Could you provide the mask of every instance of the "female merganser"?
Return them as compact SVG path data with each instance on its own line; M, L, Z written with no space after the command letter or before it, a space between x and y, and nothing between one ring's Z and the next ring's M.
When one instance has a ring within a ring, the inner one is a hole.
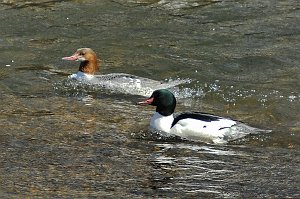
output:
M261 132L271 132L264 130L254 128L240 122L205 113L198 112L184 113L180 114L174 119L173 115L176 105L176 100L173 94L169 90L165 89L160 89L153 92L150 98L142 102L138 102L139 105L149 105L156 106L156 112L152 117L150 123L150 128L157 130L163 135L167 136L174 135L191 140L206 142L211 142L219 144L223 143L243 137L249 134L253 134Z
M149 96L154 90L162 88L169 88L174 87L180 84L186 83L190 80L175 80L164 83L146 78L140 77L133 75L122 73L117 73L102 75L95 75L95 72L99 70L98 62L96 54L91 48L80 48L71 56L61 58L64 60L80 61L79 71L76 73L69 76L70 79L74 79L91 84L96 84L106 88L125 93L138 95Z

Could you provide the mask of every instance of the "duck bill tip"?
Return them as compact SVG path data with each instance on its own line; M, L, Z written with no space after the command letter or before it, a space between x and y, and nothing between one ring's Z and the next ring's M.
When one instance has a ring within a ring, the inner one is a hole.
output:
M140 105L147 105L149 104L144 101L140 101L142 102L138 102L135 104Z
M137 101L137 105L148 105L152 104L152 103L154 99L155 98L150 98L144 101L138 102Z
M67 57L63 57L62 60L67 60L74 61L78 60L78 57L74 55Z

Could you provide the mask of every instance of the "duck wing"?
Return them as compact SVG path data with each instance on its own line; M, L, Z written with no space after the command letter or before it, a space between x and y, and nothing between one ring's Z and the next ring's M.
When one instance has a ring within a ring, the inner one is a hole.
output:
M202 140L204 141L211 140L212 142L221 144L241 138L249 134L255 134L272 132L269 130L265 130L249 126L243 123L238 121L225 118L211 114L199 112L190 112L186 113L183 113L176 116L172 124L171 128L177 135L181 134L196 140Z
M212 114L210 114L202 112L183 112L185 113L176 114L173 122L171 127L172 127L176 124L181 120L186 119L192 119L201 121L205 122L220 121L222 119L226 119Z

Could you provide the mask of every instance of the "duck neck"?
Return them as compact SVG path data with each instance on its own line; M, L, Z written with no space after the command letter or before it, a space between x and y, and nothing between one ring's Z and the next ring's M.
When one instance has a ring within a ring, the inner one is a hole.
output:
M152 117L150 122L150 126L155 129L169 133L171 128L172 123L174 120L173 114L166 116L159 114L161 113L156 112L155 113Z
M98 69L99 69L98 64L96 59L92 59L94 60L90 60L82 61L80 64L79 71L83 72L84 73L93 75Z

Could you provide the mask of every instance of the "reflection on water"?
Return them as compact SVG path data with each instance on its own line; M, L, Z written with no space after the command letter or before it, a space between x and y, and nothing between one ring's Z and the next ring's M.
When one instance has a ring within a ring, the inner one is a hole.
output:
M184 192L191 196L199 196L229 198L236 197L240 198L257 197L266 197L267 195L260 189L265 189L269 197L279 197L277 189L281 190L283 183L281 170L283 165L280 161L276 161L272 149L264 149L264 152L259 149L250 149L246 147L230 147L208 146L201 147L188 144L159 144L158 146L161 150L156 151L154 163L158 169L171 176L167 181L160 185L160 189L165 191L176 190L177 193ZM289 190L291 195L297 193L295 184L292 184ZM269 175L273 175L275 182L271 182L266 179ZM267 181L276 187L265 186ZM269 168L269 160L274 163ZM254 179L255 177L259 176L259 179ZM283 152L280 156L287 152ZM259 189L255 188L259 185ZM271 153L266 155L266 152ZM252 188L248 187L251 184ZM180 150L180 156L178 153ZM243 187L247 187L245 190Z
M168 198L299 198L299 138L300 132L299 113L299 4L297 0L273 1L210 1L186 0L182 1L160 0L122 0L28 1L6 0L1 2L0 30L0 98L1 102L0 117L0 198L9 198ZM117 73L128 73L157 80L182 79L193 79L191 83L179 86L174 92L179 99L177 111L194 110L209 112L243 121L253 126L274 130L269 134L249 136L225 145L212 145L171 138L163 138L149 133L147 127L154 107L139 107L134 104L142 98L138 96L128 95L93 86L69 82L66 77L77 70L77 64L68 65L59 58L80 47L92 47L101 57L100 74Z

